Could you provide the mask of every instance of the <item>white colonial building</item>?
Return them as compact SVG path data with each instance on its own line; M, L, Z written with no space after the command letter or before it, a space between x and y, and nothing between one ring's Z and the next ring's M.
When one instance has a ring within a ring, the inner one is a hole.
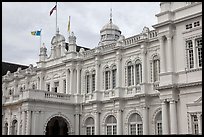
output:
M112 18L100 31L101 39L98 45L92 49L88 49L81 47L76 44L76 37L73 32L68 38L67 43L64 36L57 31L55 36L51 39L51 55L47 57L47 50L44 46L40 50L39 60L36 67L30 65L29 68L22 70L19 68L16 72L12 73L8 71L2 78L2 128L3 134L50 135L64 134L87 135L112 135L116 134L120 135L159 134L202 134L202 25L202 2L160 2L161 11L156 16L159 22L153 26L156 30L150 30L144 26L142 33L126 38L122 35L120 29L113 23Z

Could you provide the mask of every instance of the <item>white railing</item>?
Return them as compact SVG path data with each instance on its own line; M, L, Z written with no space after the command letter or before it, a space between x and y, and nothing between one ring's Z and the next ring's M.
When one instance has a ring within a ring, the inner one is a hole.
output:
M48 98L54 98L61 99L70 100L70 95L65 95L60 93L46 92L44 94L45 96L43 97Z
M153 30L149 32L149 39L156 38L157 37L157 33L156 30Z
M125 45L129 45L133 44L142 39L142 35L138 35L125 39Z

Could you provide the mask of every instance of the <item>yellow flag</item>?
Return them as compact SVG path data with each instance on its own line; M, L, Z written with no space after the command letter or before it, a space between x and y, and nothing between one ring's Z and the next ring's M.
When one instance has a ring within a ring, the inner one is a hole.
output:
M68 27L68 32L70 32L70 17L69 15Z

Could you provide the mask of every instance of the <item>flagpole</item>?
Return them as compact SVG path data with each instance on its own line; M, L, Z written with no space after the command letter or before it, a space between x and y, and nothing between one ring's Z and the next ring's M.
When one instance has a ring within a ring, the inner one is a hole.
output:
M57 6L57 1L56 4L56 35L57 33L57 11L58 7Z
M40 48L42 47L41 44L41 40L42 34L41 30L42 32L42 28L40 31Z

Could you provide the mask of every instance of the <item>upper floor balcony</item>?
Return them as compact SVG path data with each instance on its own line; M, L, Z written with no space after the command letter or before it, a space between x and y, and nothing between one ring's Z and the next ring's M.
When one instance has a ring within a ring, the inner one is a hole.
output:
M2 98L2 105L10 105L15 104L26 101L32 101L45 102L49 102L62 103L69 104L80 103L82 96L77 96L68 94L60 93L51 92L42 90L38 90L30 89L25 91L24 91L19 94L14 95L10 95L6 97L4 95Z

